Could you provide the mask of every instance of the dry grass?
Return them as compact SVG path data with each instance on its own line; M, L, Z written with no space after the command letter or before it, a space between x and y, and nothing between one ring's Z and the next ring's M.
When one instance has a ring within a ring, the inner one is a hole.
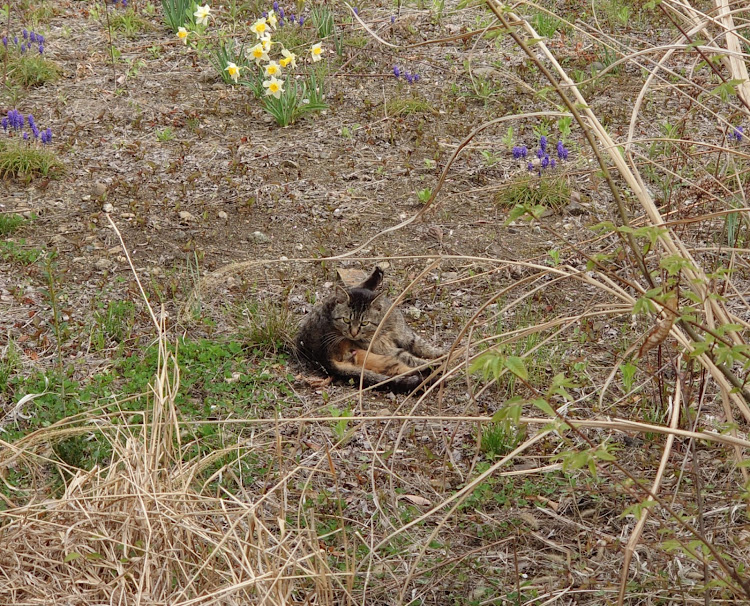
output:
M283 482L261 498L254 495L210 494L208 486L201 490L195 479L210 461L204 457L185 459L186 445L181 444L181 429L172 398L179 387L179 375L175 360L167 353L165 338L162 333L161 358L153 386L152 405L143 424L129 425L124 415L98 418L94 425L71 431L100 433L113 448L109 465L89 471L60 470L66 481L60 497L4 510L0 530L0 596L4 604L157 604L273 604L304 603L306 596L316 595L315 603L330 604L338 582L311 529L287 527ZM46 442L72 433L59 427L45 431L43 443L36 437L12 446L2 462L6 469L19 457L30 466L45 461ZM215 473L232 473L229 468Z

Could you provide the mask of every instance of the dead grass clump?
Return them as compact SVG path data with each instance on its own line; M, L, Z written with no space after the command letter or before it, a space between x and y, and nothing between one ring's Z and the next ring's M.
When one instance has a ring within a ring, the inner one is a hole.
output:
M254 502L225 493L222 499L196 487L195 479L212 457L200 457L184 460L173 402L179 375L162 338L159 371L153 386L152 411L142 425L125 428L124 419L97 420L96 427L110 442L114 453L108 466L69 475L61 497L14 508L0 513L0 604L219 604L234 605L303 603L306 595L316 594L316 603L331 603L333 576L317 543L305 529L285 527L286 512L268 495ZM0 458L0 469L23 455L25 461L41 461L43 444L38 435L17 443ZM54 439L60 428L52 427L47 437Z

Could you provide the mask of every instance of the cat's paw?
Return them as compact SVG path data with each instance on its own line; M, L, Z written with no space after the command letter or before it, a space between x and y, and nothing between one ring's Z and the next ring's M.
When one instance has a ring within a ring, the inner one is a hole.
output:
M423 377L418 373L408 375L399 377L395 380L393 382L394 387L400 391L406 391L410 392L416 390L423 382Z

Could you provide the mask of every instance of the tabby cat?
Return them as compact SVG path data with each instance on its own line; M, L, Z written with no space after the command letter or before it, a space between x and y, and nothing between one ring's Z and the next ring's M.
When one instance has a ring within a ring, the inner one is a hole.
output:
M370 276L359 285L349 288L338 287L336 293L314 307L310 314L303 320L296 341L296 347L299 357L322 368L330 375L348 380L352 378L358 386L361 374L365 387L393 379L381 387L410 392L422 383L423 377L415 368L443 355L443 351L431 345L411 330L398 309L394 309L387 318L383 319L392 304L379 288L383 277L383 270L376 266ZM371 338L382 321L383 325L374 343ZM370 353L366 354L372 341Z

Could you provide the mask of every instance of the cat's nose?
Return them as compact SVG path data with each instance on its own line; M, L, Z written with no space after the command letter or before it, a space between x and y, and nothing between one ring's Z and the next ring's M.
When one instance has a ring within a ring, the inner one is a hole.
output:
M359 331L359 327L351 326L350 329L350 333L352 337L353 338L354 338L358 335Z

